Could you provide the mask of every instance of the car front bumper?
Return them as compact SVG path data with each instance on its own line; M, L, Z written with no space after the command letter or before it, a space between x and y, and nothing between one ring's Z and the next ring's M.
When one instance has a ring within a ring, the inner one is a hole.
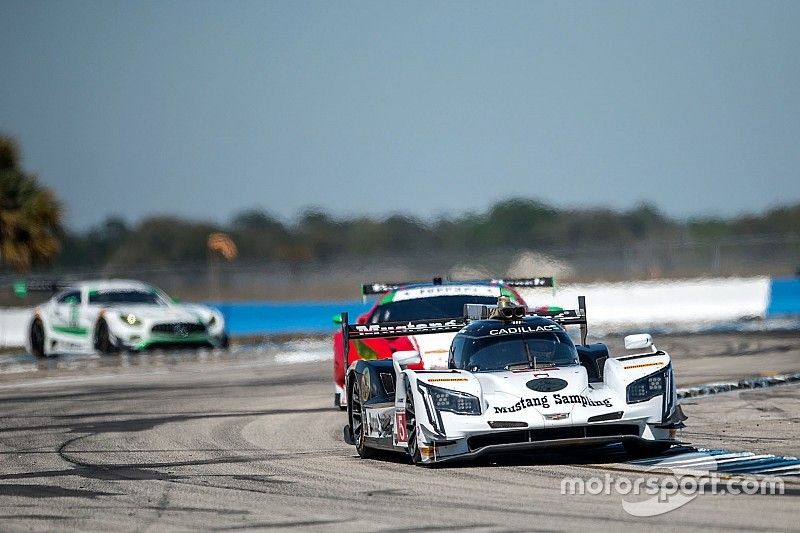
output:
M184 336L168 335L159 335L153 334L146 337L131 346L131 348L137 351L159 348L180 347L213 347L215 344L212 337L207 334L193 334Z
M459 451L453 450L453 443L442 447L435 442L425 445L420 445L420 453L423 464L437 464L447 462L468 461L476 459L482 456L545 450L571 449L585 447L596 447L626 442L634 442L652 444L661 444L680 445L685 443L675 440L654 440L632 435L610 435L599 437L587 437L545 440L526 442L487 445L470 451Z
M225 347L226 337L225 332L215 335L205 332L201 332L185 334L177 334L161 333L149 331L139 332L134 331L114 335L118 346L127 350L140 351L162 348L192 348L206 347L210 348Z
M497 429L492 431L464 432L459 435L440 435L433 432L423 424L419 425L418 445L423 463L438 463L444 461L467 460L490 454L500 454L513 452L582 447L594 447L627 442L649 444L684 444L676 439L677 430L673 428L664 428L649 424L642 419L623 419L612 422L522 428L518 429Z

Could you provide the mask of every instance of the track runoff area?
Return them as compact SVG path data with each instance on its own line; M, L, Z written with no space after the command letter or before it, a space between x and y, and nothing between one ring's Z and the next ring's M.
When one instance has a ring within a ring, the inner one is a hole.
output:
M362 461L341 437L346 414L331 408L331 368L329 339L321 338L236 345L229 351L163 352L107 357L63 357L39 362L22 353L0 354L0 496L2 530L194 530L198 529L393 530L475 529L484 531L667 528L741 530L795 530L800 486L797 434L800 356L796 332L657 335L656 342L671 353L687 423L679 438L691 445L674 449L658 457L633 460L619 448L492 457L481 461L431 469L415 467L400 455ZM622 353L621 336L608 339L612 352Z

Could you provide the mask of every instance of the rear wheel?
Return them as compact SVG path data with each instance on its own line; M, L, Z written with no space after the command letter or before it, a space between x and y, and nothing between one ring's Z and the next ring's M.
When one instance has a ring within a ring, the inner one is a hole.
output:
M334 396L334 407L338 407L339 409L343 411L347 409L347 405L343 405L341 401L341 393L337 392L336 392Z
M406 433L408 436L408 452L414 464L421 464L421 456L418 445L417 434L417 427L412 390L410 384L406 382L406 405L405 409L406 419Z
M42 358L45 357L45 338L44 327L40 319L36 318L31 324L30 337L30 346L32 355L38 358Z
M108 325L104 319L100 319L95 327L94 338L94 345L96 350L103 354L112 354L118 351L117 347L112 341Z
M362 398L361 393L360 381L356 376L353 384L350 388L349 403L348 401L349 411L349 418L350 426L355 443L356 450L360 457L365 458L372 458L377 456L377 451L366 446L366 439L364 423L365 417L364 408L361 402Z

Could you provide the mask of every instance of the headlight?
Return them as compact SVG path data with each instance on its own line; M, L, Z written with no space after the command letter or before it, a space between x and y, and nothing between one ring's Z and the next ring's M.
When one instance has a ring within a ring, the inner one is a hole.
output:
M466 393L444 389L419 382L418 383L428 395L431 400L433 405L437 410L451 412L456 414L471 415L480 415L480 402L477 397Z
M664 369L652 374L639 379L628 385L626 391L626 397L627 403L636 403L643 402L662 395L666 393L669 373L671 372L671 365L667 365Z
M131 313L124 313L119 315L121 320L125 323L131 326L141 325L141 320L135 315Z

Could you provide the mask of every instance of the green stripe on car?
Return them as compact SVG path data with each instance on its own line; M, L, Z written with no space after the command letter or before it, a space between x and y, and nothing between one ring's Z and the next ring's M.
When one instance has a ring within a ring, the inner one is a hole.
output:
M84 327L60 326L52 326L53 330L58 333L69 334L73 335L84 336L88 334L88 328Z
M392 291L387 294L381 299L380 303L381 305L385 304L390 303L392 302L396 294L396 291Z

